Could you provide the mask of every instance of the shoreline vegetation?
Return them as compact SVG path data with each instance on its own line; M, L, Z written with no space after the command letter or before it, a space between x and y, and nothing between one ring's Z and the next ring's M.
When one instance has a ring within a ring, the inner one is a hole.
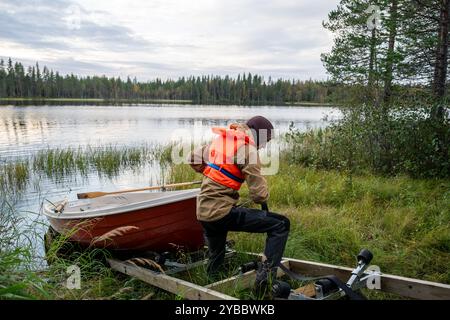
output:
M192 100L161 99L110 99L88 98L20 98L16 97L12 98L8 97L9 98L0 98L0 105L7 105L7 103L25 103L28 105L41 105L49 102L67 104L71 103L92 104L119 104L117 105L126 104L165 104L172 105L170 104L189 105L199 105ZM324 102L323 103L317 102L300 101L298 102L284 102L273 104L263 104L270 106L288 106L311 107L334 107L336 104ZM234 105L232 104L221 104L209 104L218 106L225 105Z
M329 141L331 133L328 129L301 133L292 129L286 137L289 146L282 153L278 175L267 177L270 190L269 206L273 211L287 215L293 222L285 254L289 257L353 267L355 254L363 247L369 248L374 254L374 263L385 273L450 284L450 271L448 267L448 253L450 249L450 213L448 206L450 183L449 179L429 178L413 178L402 172L392 176L375 173L369 168L351 173L347 167L325 161L329 157L330 145L322 145L323 141ZM110 254L104 250L75 251L70 258L57 256L58 249L69 244L61 237L52 243L46 257L52 263L46 269L37 271L31 265L36 258L35 241L44 241L43 234L37 234L35 229L23 229L20 225L27 222L6 199L0 190L1 225L6 227L0 230L0 299L182 299L154 288L138 280L118 275L104 265L104 258ZM45 150L27 163L28 170L16 169L14 163L5 164L12 168L8 176L18 180L19 185L26 182L32 174L42 173L52 177L72 174L71 169L101 173L118 174L124 167L138 170L152 159L164 168L167 183L197 180L201 177L186 165L173 165L170 161L171 145L163 146L145 146L125 149L103 148L99 150L87 149L71 149ZM261 252L264 244L264 235L252 235L241 233L231 233L230 238L236 241L236 249L242 251ZM66 270L73 263L81 268L81 290L70 290L65 287L67 277ZM200 267L183 274L183 279L202 285L208 283L204 267ZM245 257L238 255L225 277L232 275ZM399 298L365 290L367 296L374 299ZM227 293L243 298L254 298L248 291L232 291ZM244 186L241 201L245 203L248 199L248 190ZM12 188L4 185L2 190Z
M32 182L30 178L45 176L56 181L63 178L78 175L84 177L93 172L102 177L111 178L117 177L123 171L129 169L138 170L148 165L165 167L170 160L172 144L166 145L145 145L132 147L108 145L93 147L88 145L83 147L73 148L50 148L38 151L37 153L24 159L19 159L0 163L0 195L8 193L15 194L20 194Z

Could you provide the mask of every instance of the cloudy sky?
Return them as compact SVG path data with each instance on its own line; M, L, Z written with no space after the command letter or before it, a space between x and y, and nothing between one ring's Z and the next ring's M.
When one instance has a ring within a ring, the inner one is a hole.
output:
M73 73L82 75L135 76L140 80L207 74L233 75L244 72L258 73L266 76L302 79L323 79L327 77L320 59L320 53L330 50L332 40L331 35L322 28L322 22L337 4L339 0L141 0L59 0L0 0L0 57L11 57L30 65L37 61L63 73Z

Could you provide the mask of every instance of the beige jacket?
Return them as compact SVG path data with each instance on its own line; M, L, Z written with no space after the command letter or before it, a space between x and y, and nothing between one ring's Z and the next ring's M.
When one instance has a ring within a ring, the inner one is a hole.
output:
M232 207L237 204L239 197L238 191L222 185L205 176L202 181L201 190L197 202L197 218L201 221L215 221L221 219L229 213ZM261 166L257 148L251 145L244 145L237 151L236 162L244 176L249 189L249 193L251 198L254 202L259 204L267 201L269 194L266 179L260 174ZM205 167L205 162L208 161L209 149L209 145L205 145L193 151L188 159L189 163L194 170L201 173ZM245 124L234 124L238 130L243 130L250 136L253 134Z

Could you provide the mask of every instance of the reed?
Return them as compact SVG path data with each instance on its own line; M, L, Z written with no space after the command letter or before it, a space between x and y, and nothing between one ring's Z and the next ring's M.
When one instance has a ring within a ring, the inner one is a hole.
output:
M17 161L19 162L7 163L0 166L0 192L5 192L10 191L15 193L18 190L22 189L26 186L30 174L29 163L26 161Z
M91 171L95 171L101 174L105 174L109 176L117 175L120 171L126 168L138 167L153 160L157 152L155 147L146 145L134 147L124 147L109 145L105 146L93 147L91 146L74 148L60 149L61 148L43 150L39 151L32 159L33 168L34 172L43 173L50 177L69 175L75 173L79 173L84 175Z
M44 289L44 282L39 276L39 274L31 270L35 257L32 237L26 229L20 227L24 222L24 218L19 215L15 211L13 206L4 198L0 198L0 299L33 299L39 297L48 297L48 293Z
M8 191L15 193L22 191L28 186L34 176L38 177L43 175L56 181L78 174L85 177L91 173L96 173L101 176L112 178L120 174L123 170L130 169L137 171L148 165L160 165L162 172L167 172L171 166L171 149L173 145L147 145L128 147L110 145L94 147L90 146L74 148L50 148L39 151L28 159L15 161L0 165L0 191Z

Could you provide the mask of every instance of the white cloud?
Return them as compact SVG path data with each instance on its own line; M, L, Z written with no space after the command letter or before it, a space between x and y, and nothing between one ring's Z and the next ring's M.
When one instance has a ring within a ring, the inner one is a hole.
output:
M70 72L84 74L90 73L126 76L136 76L141 80L205 74L235 74L243 72L249 72L276 77L304 79L312 78L323 79L326 75L320 60L320 53L329 50L332 37L321 27L322 20L326 19L328 12L337 5L338 0L198 0L192 1L174 0L130 1L112 0L64 0L60 1L40 0L13 1L3 0L0 6L0 54L4 57L10 56L16 59L37 60L54 69L62 68L61 72ZM67 14L74 14L73 5L79 6L81 14L79 28L69 28Z

